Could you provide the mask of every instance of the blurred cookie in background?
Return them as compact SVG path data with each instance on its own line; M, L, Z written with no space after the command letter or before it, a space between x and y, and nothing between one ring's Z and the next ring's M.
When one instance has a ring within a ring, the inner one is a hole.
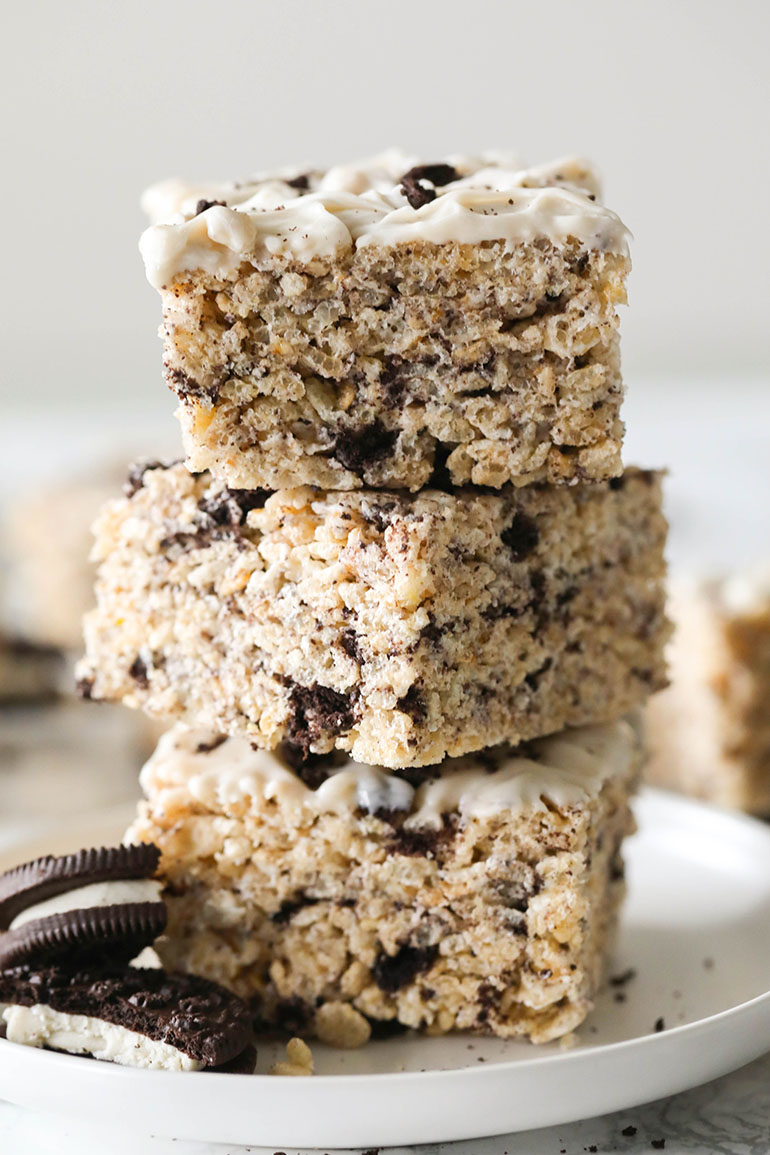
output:
M49 701L65 691L68 666L63 652L57 647L5 634L0 631L0 706Z
M125 464L112 463L88 476L66 480L48 488L17 495L7 503L2 515L2 549L6 562L5 595L7 620L13 622L17 636L76 652L82 647L81 618L93 602L93 568L89 560L92 543L91 526L102 504L119 494L127 469Z
M671 686L652 698L647 708L647 735L651 756L645 776L655 785L684 792L719 805L770 817L770 568L716 580L678 579L670 589L669 612L676 626L668 654Z
M138 796L137 774L153 747L157 736L157 727L134 712L118 707L102 706L70 698L46 705L5 706L0 711L0 814L4 820L22 820L69 816L133 800Z
M89 558L92 542L91 527L102 504L119 495L129 467L124 460L111 462L83 477L71 477L50 486L8 496L0 513L0 553L2 557L2 622L0 629L0 814L5 821L71 814L136 798L137 772L155 745L163 726L135 712L80 700L75 694L74 664L82 648L80 619L93 602L93 568Z

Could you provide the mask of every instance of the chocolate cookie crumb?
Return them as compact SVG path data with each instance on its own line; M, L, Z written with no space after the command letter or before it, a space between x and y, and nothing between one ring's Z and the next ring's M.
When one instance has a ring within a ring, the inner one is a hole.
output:
M214 525L236 527L243 525L249 512L263 507L269 495L268 491L260 489L248 490L225 487L212 495L198 501L198 508ZM204 524L204 529L209 527Z
M427 705L424 694L416 684L410 687L406 694L401 697L397 702L397 709L409 716L416 725L420 725L425 721L427 714Z
M609 977L609 984L614 987L620 987L635 979L637 972L634 968L628 968L627 970L617 975Z
M151 459L152 460L140 461L135 463L130 466L126 481L123 488L124 495L128 498L133 497L144 485L144 476L146 472L158 469L164 469L175 463Z
M217 206L227 207L225 201L219 200L209 200L202 198L197 201L194 215L197 216L211 208Z
M360 475L367 467L383 459L392 451L398 436L397 431L386 429L382 422L376 420L373 424L355 429L346 429L337 434L334 452L337 459L347 469Z
M352 629L347 629L340 635L340 647L351 660L361 663L362 656L356 632Z
M227 739L227 735L219 735L210 741L199 743L196 748L196 753L203 754L211 752L223 744Z
M541 678L551 667L553 663L551 658L547 658L541 666L524 676L524 682L533 692L537 690L538 685Z
M397 1019L379 1020L368 1018L372 1030L371 1038L375 1040L384 1040L405 1034L409 1028Z
M665 1030L665 1022L662 1016L656 1019L654 1026L654 1030L657 1034Z
M138 654L129 668L129 675L136 681L140 688L145 689L149 687L149 681L147 665Z
M393 956L381 951L372 968L373 979L381 989L387 993L393 993L412 982L417 975L430 969L438 954L438 945L415 947L405 945Z
M93 691L95 680L89 677L84 677L77 680L75 689L77 696L84 700L93 700Z
M637 1129L634 1125L629 1125L622 1129L621 1134L625 1137L634 1137L637 1133Z
M534 520L525 514L517 511L511 524L501 534L502 543L511 551L514 561L522 561L532 553L539 543L539 531Z
M400 184L400 191L412 208L418 209L431 202L436 198L436 187L440 187L459 179L459 174L453 166L445 163L435 163L415 166L402 176Z
M352 697L338 692L331 688L318 684L308 687L293 682L289 699L290 715L287 726L287 734L289 743L307 753L314 742L323 737L334 737L350 729L355 722L355 711Z
M224 378L209 386L204 386L184 370L178 367L167 366L165 371L166 379L170 387L182 401L188 398L204 400L213 404L217 401Z
M409 178L408 173L402 180L400 191L412 208L418 209L431 202L436 198L436 190L428 184L423 184L416 180Z
M447 465L448 459L455 447L453 444L446 444L437 442L434 451L433 468L428 483L428 487L446 492L452 492L452 477Z
M407 190L417 185L424 192L420 182L426 182L435 186L428 199L432 200L436 197L435 188L441 187L460 179L460 175L454 166L447 163L429 163L412 167L401 177L401 192L409 199ZM417 204L411 207L419 207Z

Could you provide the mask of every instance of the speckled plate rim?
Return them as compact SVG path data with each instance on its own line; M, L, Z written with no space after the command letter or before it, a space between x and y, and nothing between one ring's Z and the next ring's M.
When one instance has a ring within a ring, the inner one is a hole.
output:
M628 1108L692 1087L735 1069L770 1050L770 960L767 991L717 1012L659 1033L486 1065L447 1070L321 1075L308 1079L280 1079L261 1075L181 1074L133 1071L84 1059L19 1047L0 1039L0 1096L20 1105L109 1121L119 1115L127 1130L201 1141L299 1147L380 1147L467 1139L560 1124ZM653 831L657 840L683 828L706 849L718 841L750 851L770 900L770 825L647 788L636 801L640 831ZM45 837L43 829L25 830L22 838L0 837L0 858L3 868ZM120 830L127 812L123 808L82 822L83 835ZM770 917L756 921L757 950L770 949ZM51 843L67 843L67 831L58 830ZM68 845L81 834L72 827Z

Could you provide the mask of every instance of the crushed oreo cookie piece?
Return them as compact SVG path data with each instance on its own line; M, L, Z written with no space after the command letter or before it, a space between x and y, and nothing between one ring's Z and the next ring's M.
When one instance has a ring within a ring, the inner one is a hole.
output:
M196 754L204 754L209 753L218 748L227 741L227 735L219 735L210 740L199 742L195 749Z
M310 790L317 790L327 778L344 763L346 757L344 752L335 750L325 754L314 754L304 748L287 741L279 744L276 753Z
M289 681L290 686L289 703L290 714L287 724L287 737L290 745L302 751L305 756L310 752L312 745L323 738L333 738L351 729L355 721L355 698L318 683L308 687Z
M459 179L459 174L453 166L446 163L416 165L401 177L400 190L412 208L419 209L436 198L436 188L441 187Z
M360 475L370 466L379 462L393 450L398 437L397 431L386 429L382 422L378 420L369 425L358 428L343 429L336 436L334 453L338 461L347 469Z
M263 507L269 495L269 491L262 489L247 490L224 487L220 490L198 501L198 508L204 516L201 528L228 527L236 528L243 525L249 512Z
M424 692L417 684L413 684L406 693L396 702L396 708L403 713L410 717L416 726L420 725L426 720L428 707Z
M454 839L456 832L454 825L448 819L440 829L434 829L429 827L412 829L400 828L388 845L389 852L407 857L417 857L436 858L441 849ZM398 771L399 775L411 780L411 773L408 778L404 771Z
M149 686L148 668L145 662L138 654L129 668L129 676L132 677L140 688L145 689Z
M536 522L526 514L517 512L509 526L500 534L503 544L508 548L515 562L524 561L536 548L539 542L540 535Z
M362 653L358 636L354 629L347 629L340 635L340 647L346 655L354 661L360 664L363 659Z
M210 386L206 386L199 382L184 370L179 367L166 365L165 370L166 381L170 387L183 402L189 398L215 404L218 398L222 385L227 378L229 372L223 367Z
M197 201L194 216L197 216L211 208L216 206L227 207L226 202L221 200L210 200L202 198Z
M553 666L553 661L551 657L545 659L541 666L525 675L524 680L525 685L534 693L537 689L543 675Z
M396 1018L384 1020L379 1020L371 1018L367 1016L367 1020L370 1024L372 1040L383 1040L399 1036L405 1034L409 1029L406 1025L402 1023Z
M387 993L394 993L413 981L417 975L429 970L438 955L438 945L419 947L403 945L394 956L381 951L372 968L372 975L379 988Z
M269 495L269 491L259 489L251 490L224 487L198 500L198 513L194 516L190 530L180 530L163 538L159 545L163 552L174 557L195 550L207 548L217 541L230 540L235 542L239 548L246 548L247 541L242 532L248 514L251 510L262 508Z
M636 978L637 972L635 968L628 968L627 970L609 978L609 984L615 988L624 986L629 982Z
M75 685L75 690L76 696L83 700L89 701L93 700L93 692L95 684L95 679L91 677L83 677L78 679Z
M489 884L502 906L522 914L526 913L530 900L541 891L543 884L542 878L534 868L524 862L513 860L507 863L505 873L492 878Z
M179 462L165 462L155 459L148 459L136 462L131 465L123 489L124 495L130 499L144 486L144 477L147 472L159 469L165 469Z
M314 897L303 894L292 900L284 900L278 910L270 916L270 920L275 924L284 925L291 921L294 915L308 906L315 904L320 900Z

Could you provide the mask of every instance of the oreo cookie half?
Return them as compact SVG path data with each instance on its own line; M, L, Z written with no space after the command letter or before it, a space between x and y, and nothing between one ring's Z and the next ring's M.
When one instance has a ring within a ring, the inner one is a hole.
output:
M161 897L162 884L154 878L161 852L152 843L135 846L87 849L62 857L47 856L13 868L0 877L0 969L24 965L39 966L53 960L71 965L127 962L165 930L166 909Z
M216 983L195 976L126 967L78 971L52 966L37 969L17 968L0 973L0 1003L6 1004L0 1019L5 1021L8 1041L54 1049L147 1069L254 1071L255 1055L251 1012L245 1002Z

